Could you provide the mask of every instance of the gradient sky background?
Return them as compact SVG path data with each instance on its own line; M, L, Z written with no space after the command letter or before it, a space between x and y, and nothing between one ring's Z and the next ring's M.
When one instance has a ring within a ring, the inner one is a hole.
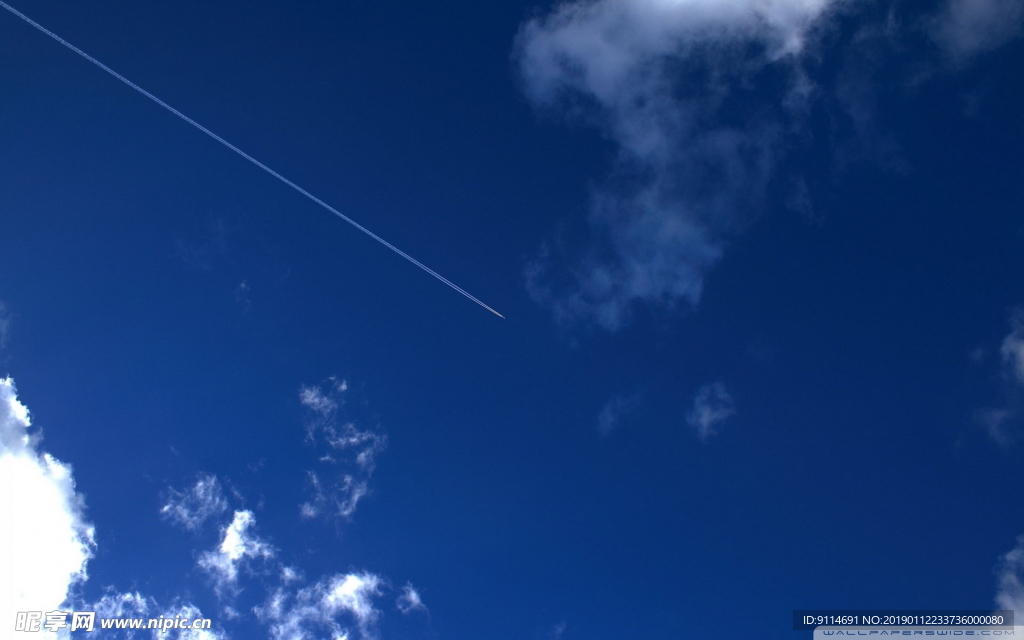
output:
M0 373L10 375L42 441L20 449L5 435L0 465L48 454L72 468L78 507L65 486L52 511L96 528L87 559L31 573L67 592L67 607L119 603L156 613L193 605L215 621L214 638L321 638L346 628L351 639L543 640L722 637L723 620L788 639L793 608L982 609L1024 605L1018 535L1024 534L1024 315L1024 49L1020 0L749 2L602 0L585 6L506 2L154 2L35 0L15 6L505 313L498 320L8 13L0 10ZM46 519L7 510L5 562L61 556L38 533ZM348 575L362 586L351 606L328 610L320 596ZM216 555L229 524L246 520L236 559ZM0 420L7 435L23 433L9 386ZM31 488L9 472L1 489L9 506Z

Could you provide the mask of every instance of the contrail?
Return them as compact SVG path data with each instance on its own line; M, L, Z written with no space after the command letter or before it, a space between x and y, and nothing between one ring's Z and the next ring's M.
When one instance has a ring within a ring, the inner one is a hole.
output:
M504 319L503 315L443 276L363 226L226 140L133 82L6 3L0 0L0 6L27 23L98 67L231 150L290 187L307 198L356 228L399 255L470 300L499 317Z

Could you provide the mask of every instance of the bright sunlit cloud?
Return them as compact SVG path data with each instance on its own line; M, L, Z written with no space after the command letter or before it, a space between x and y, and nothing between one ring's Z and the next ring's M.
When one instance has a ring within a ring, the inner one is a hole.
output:
M377 637L375 626L380 613L373 603L374 598L380 596L383 580L374 574L363 572L330 576L310 586L294 591L279 589L269 597L266 603L257 609L257 616L268 625L272 639L278 640L290 640L309 637L318 637L319 633L326 632L333 638L361 638L367 640ZM354 630L350 626L352 622L356 625ZM359 635L352 636L353 630Z
M237 591L239 574L241 570L252 567L255 563L275 557L276 551L271 545L260 538L255 532L255 519L251 511L235 511L231 523L222 529L222 540L216 549L206 552L198 559L198 565L211 576L215 583L218 593L225 595L229 595Z
M68 598L69 589L87 579L86 566L95 549L94 528L84 518L82 496L77 493L71 467L43 451L40 446L41 434L31 430L30 412L18 399L13 379L3 377L0 382L0 509L4 522L0 529L0 610L0 620L12 625L17 611L49 611L58 608Z

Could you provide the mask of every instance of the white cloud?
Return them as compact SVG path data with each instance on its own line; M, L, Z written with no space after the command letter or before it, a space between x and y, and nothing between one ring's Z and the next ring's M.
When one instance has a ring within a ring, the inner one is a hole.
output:
M360 574L348 574L341 578L336 577L331 580L323 601L334 611L347 611L355 617L361 629L368 629L375 621L380 613L373 607L372 598L380 594L379 588L381 581L377 576L367 573Z
M0 529L0 617L14 621L16 611L93 610L98 617L163 618L207 618L188 599L176 598L165 604L139 592L122 593L111 589L97 601L84 601L77 586L86 580L86 566L95 549L93 528L82 517L82 499L75 491L71 468L40 450L40 433L32 431L29 411L17 398L13 381L0 378L0 508L5 524ZM264 605L255 611L273 638L320 638L325 628L334 639L377 638L376 626L381 614L374 602L388 585L384 579L368 572L331 575L306 588L298 588L304 578L296 568L276 562L277 550L257 535L255 519L251 511L235 511L216 548L199 556L198 565L212 577L218 596L237 594L242 574L257 571L278 587ZM175 493L162 511L167 518L189 529L223 512L227 505L216 477L203 474L189 490ZM220 627L211 630L127 631L125 638L161 640L226 640L228 636ZM397 599L411 610L424 606L410 584ZM58 637L42 631L40 638Z
M83 498L76 492L71 467L40 450L40 433L31 431L29 410L18 400L13 380L0 378L0 509L4 523L0 530L0 618L13 624L16 611L42 611L63 610L96 611L98 617L187 617L192 619L205 617L194 605L183 601L165 608L139 593L109 593L96 602L84 602L75 588L87 579L86 567L96 548L93 527L83 519ZM226 636L215 630L171 630L166 633L152 631L140 632L135 636L164 640L226 640ZM33 635L43 638L66 637L43 631Z
M976 54L991 50L1007 42L1020 34L1024 18L1024 4L1019 0L948 0L943 9L931 22L931 34L938 44L953 58L963 60Z
M338 379L332 376L319 386L301 386L300 391L300 401L302 405L324 417L332 416L336 412L347 389L347 381Z
M727 237L749 222L757 208L780 151L786 114L800 114L811 87L797 65L791 63L804 49L814 28L836 0L729 0L717 3L697 0L579 0L560 4L550 15L526 22L517 39L517 55L527 95L541 108L560 108L597 124L618 147L619 158L614 181L594 194L589 221L593 239L566 282L551 282L553 256L545 253L527 269L527 284L534 299L551 307L561 321L587 320L613 332L625 324L637 304L673 306L698 303L707 271L720 260ZM766 100L744 89L759 72L777 66L788 84L781 94ZM746 92L743 112L726 122L732 94Z
M31 422L27 408L18 400L14 383L10 378L0 379L0 514L4 514L0 532L0 620L12 625L17 611L48 611L56 609L66 600L70 588L87 578L86 566L95 548L93 527L83 519L83 499L76 491L71 467L39 449L40 433L30 433Z
M598 432L603 437L609 436L614 430L620 426L623 419L638 408L641 397L637 394L629 396L615 395L604 406L598 416Z
M373 605L373 599L381 594L383 579L373 574L363 572L332 576L293 593L280 589L273 594L264 605L256 609L257 616L268 625L273 640L299 640L323 636L316 631L327 630L334 639L349 639L352 631L345 623L354 621L359 637L367 639L376 638L375 625L381 612Z
M709 437L718 433L719 425L736 413L735 412L733 400L722 383L718 382L700 387L694 399L693 406L686 416L687 423L694 429L701 440L706 441Z
M300 401L302 405L310 409L323 416L331 415L337 408L337 403L331 398L327 396L317 387L307 387L303 386L300 390Z
M197 531L207 520L219 516L228 510L228 504L218 480L213 474L200 474L195 485L182 493L170 488L168 501L160 510L162 515L173 522L191 531Z
M151 599L137 592L129 592L125 593L107 593L98 601L88 606L88 610L96 610L97 616L106 618L123 617L145 617L149 613L151 605Z
M198 564L213 578L218 594L229 595L237 590L239 570L249 566L255 561L268 560L275 556L275 549L252 532L255 525L255 519L251 511L234 511L232 522L223 529L221 542L216 549L206 552L199 557Z
M154 640L227 640L227 635L217 630L212 629L176 629L165 632L152 631ZM198 607L189 603L182 603L163 611L159 614L166 618L174 618L179 617L193 621L202 618L206 618Z
M427 609L423 602L419 593L411 584L406 584L401 593L396 600L396 606L403 614L407 615L415 611L422 611L426 613Z
M251 511L235 511L230 523L223 527L220 542L216 548L202 554L198 560L198 566L212 577L216 594L222 598L235 596L240 592L244 574L257 574L267 596L263 604L253 609L259 621L266 626L270 637L276 640L295 640L328 637L338 640L373 639L377 637L376 626L381 613L373 601L391 589L385 579L369 572L352 572L324 577L314 584L302 587L305 579L300 569L277 560L280 552L256 533L256 520ZM155 612L163 612L152 599L135 594L117 594L104 600L105 611L120 607L126 611L141 612L109 615L155 616ZM427 610L410 584L398 597L399 607ZM183 640L221 640L223 632L216 631L211 635L180 635ZM185 613L188 603L178 603L164 617ZM223 610L230 620L242 615L229 607Z
M377 432L359 428L354 421L339 421L338 411L344 405L348 384L332 376L319 386L303 386L300 390L300 403L310 411L306 422L307 440L319 450L318 461L327 471L307 471L312 497L300 506L300 515L307 519L327 513L349 518L354 514L360 501L369 493L369 481L376 467L376 458L387 446L387 437Z
M76 603L76 610L95 611L98 618L141 618L147 620L160 617L169 618L179 617L193 621L206 617L198 607L188 602L179 602L169 607L162 607L152 598L137 592L108 593L95 603ZM147 636L154 640L227 640L228 636L223 631L212 629L170 629L165 632L156 629L137 632L127 631L125 637L130 638Z
M1003 557L998 570L998 589L996 599L996 604L1000 609L1013 610L1020 616L1024 615L1024 573L1024 536L1020 536L1017 541L1017 546Z

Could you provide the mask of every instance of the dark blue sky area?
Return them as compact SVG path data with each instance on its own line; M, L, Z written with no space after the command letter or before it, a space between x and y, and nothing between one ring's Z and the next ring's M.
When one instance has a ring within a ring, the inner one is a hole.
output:
M218 476L231 509L251 509L260 535L311 584L324 575L366 570L417 589L430 613L404 616L388 601L374 627L382 638L516 639L721 638L722 620L788 639L793 608L993 609L1001 560L1024 531L1020 391L1007 345L1015 306L1024 304L1024 49L1018 37L958 58L928 35L940 5L847 3L818 22L798 63L812 89L805 105L789 111L790 62L765 62L756 34L748 53L678 55L697 75L659 95L674 105L695 103L694 132L667 139L668 208L701 227L721 255L700 272L700 301L664 293L631 297L622 324L607 327L567 301L587 270L634 259L665 233L617 244L631 205L596 223L601 197L629 196L663 164L629 153L618 110L565 81L577 97L542 105L525 86L516 37L523 25L558 9L531 3L210 2L36 1L18 8L452 280L508 317L499 320L6 12L0 12L0 293L11 322L0 362L44 433L43 449L71 465L98 543L82 598L137 589L163 602L187 597L235 639L269 636L254 612L276 587L271 575L253 568L233 597L218 595L196 559L219 541L221 521L193 533L167 523L159 508L204 472ZM334 376L349 383L338 418L387 435L355 515L299 518L319 450L303 438L311 416L298 394ZM709 126L741 128L770 165L726 179L716 173L720 155L686 156ZM731 91L721 106L705 106L715 82L699 79L710 68ZM554 299L531 290L526 273L540 260ZM699 431L700 393L722 404ZM620 410L602 435L598 416L617 399ZM713 177L695 188L681 173L706 171ZM989 409L1007 411L994 429L982 418ZM760 70L738 71L738 60L760 60Z

